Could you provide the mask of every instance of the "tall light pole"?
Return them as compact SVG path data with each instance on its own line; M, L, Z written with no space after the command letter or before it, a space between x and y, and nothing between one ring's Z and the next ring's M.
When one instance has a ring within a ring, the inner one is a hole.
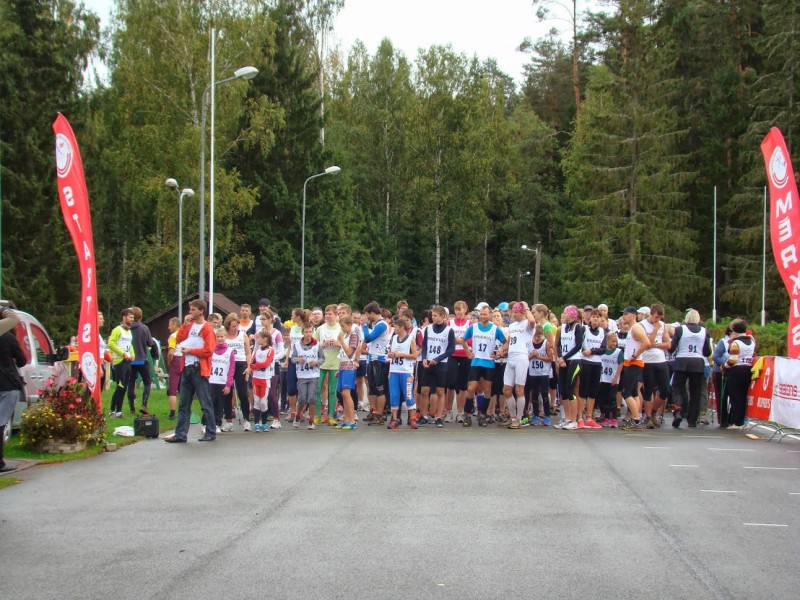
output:
M182 203L185 196L193 196L195 191L190 188L180 189L177 182L174 178L170 178L165 181L165 185L177 191L179 195L179 238L178 261L178 318L182 325L183 319L182 308L183 296L182 275L183 247L182 243L183 231Z
M215 60L215 38L216 30L212 28L211 39L211 83L205 88L201 102L202 106L201 113L201 166L200 189L200 257L198 291L200 299L204 299L205 289L205 140L207 103L207 96L211 91L211 173L210 177L211 193L211 209L210 218L211 222L210 273L211 280L209 293L213 295L213 235L214 213L214 119L215 111L214 88L218 85L239 79L250 80L258 74L258 68L247 66L236 70L233 76L218 81L214 80L215 74L214 70ZM213 297L210 297L209 313L213 311Z
M301 280L300 303L300 307L304 309L304 285L305 279L304 275L305 265L305 227L306 205L306 186L310 180L327 175L335 174L341 171L340 167L334 165L327 168L321 173L316 174L309 177L305 180L303 188L302 213L301 242Z
M538 241L535 249L530 248L524 244L520 248L526 251L535 253L535 266L534 289L533 303L538 304L539 300L540 274L542 247L542 242Z

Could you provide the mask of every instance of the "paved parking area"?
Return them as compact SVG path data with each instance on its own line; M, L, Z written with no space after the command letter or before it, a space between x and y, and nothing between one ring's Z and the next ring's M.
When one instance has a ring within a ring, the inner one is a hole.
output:
M92 459L29 469L20 474L22 484L0 491L0 538L2 542L0 598L507 598L800 598L800 444L787 440L780 444L749 440L740 432L664 428L653 432L469 429L452 424L440 430L391 431L363 426L353 433L328 429L222 434L215 443L172 445L153 439Z

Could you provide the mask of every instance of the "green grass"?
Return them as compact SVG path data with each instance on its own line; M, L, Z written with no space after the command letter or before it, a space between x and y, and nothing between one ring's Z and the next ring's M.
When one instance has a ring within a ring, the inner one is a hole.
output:
M18 484L22 480L9 476L0 477L0 490Z
M104 445L89 445L86 450L67 454L57 454L37 453L32 449L20 444L18 432L14 433L4 448L4 458L31 460L35 460L45 463L56 463L95 456L104 451ZM169 409L165 389L157 390L153 386L148 403L148 407L151 413L158 416L160 432L174 428L175 422L168 420ZM114 428L124 425L133 426L134 416L128 413L127 398L124 404L125 408L124 417L117 419L106 419L107 427L106 442L116 443L118 448L145 439L141 437L126 437L113 435ZM112 393L111 389L103 392L103 408L104 414L108 414ZM137 411L140 406L141 388L137 388Z

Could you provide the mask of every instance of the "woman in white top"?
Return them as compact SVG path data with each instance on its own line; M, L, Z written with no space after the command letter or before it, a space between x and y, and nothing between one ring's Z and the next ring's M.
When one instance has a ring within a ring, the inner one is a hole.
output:
M234 379L234 388L241 407L244 431L251 431L251 425L249 419L251 410L247 382L250 376L251 346L247 333L240 328L240 320L236 313L230 313L225 319L223 325L226 332L226 344L233 349L235 362ZM222 425L223 432L232 430L232 423L227 422Z

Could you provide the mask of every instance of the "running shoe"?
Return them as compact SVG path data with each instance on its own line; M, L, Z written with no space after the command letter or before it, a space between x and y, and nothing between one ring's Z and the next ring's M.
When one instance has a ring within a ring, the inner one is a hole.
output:
M256 423L253 427L253 431L255 432L259 432L262 431L262 427L260 423Z
M472 419L471 415L465 415L463 419L463 426L466 427L471 427L473 423L472 424Z
M541 421L540 417L536 416L531 420L531 425L534 426L538 426L541 422Z
M327 425L330 426L335 426L338 424L337 422L333 417L329 417L327 421Z
M229 432L233 430L233 425L232 421L228 420L227 420L223 423L222 427L222 431L225 432Z
M409 429L418 429L417 419L413 419L409 421L408 426Z
M583 419L578 419L577 422L577 428L580 429L584 429L588 428L585 423Z
M679 428L682 421L682 417L681 412L680 410L677 410L673 411L673 418L672 427L675 428Z
M619 428L625 430L629 428L631 421L628 419L621 419L619 422Z
M640 420L633 420L635 421L631 421L630 425L628 429L628 430L635 431L644 431L645 428L643 422Z
M616 419L612 419L610 422L609 427L612 428L618 428L618 424Z
M321 419L319 416L315 416L313 420L313 423L316 425L321 423Z
M544 419L542 421L542 426L550 426L551 422L550 417L544 417Z
M442 428L444 424L443 419L441 418L436 418L435 423L436 427Z
M562 427L563 430L570 430L570 431L579 429L580 428L578 424L578 423L571 421L567 421Z
M602 429L602 426L595 421L594 419L591 419L585 422L585 428L592 429Z
M424 416L422 416L417 420L417 424L420 425L425 425L429 424L428 418Z
M370 426L378 426L382 425L386 423L385 419L381 416L376 415L373 420L372 420L367 424Z
M464 417L461 413L457 416L456 423L463 423L464 421Z
M313 422L309 422L307 429L310 430L316 430L316 424Z
M387 426L387 429L397 430L400 426L399 422L396 420L391 420Z
M525 416L521 419L520 424L522 427L526 427L530 425L531 423L531 421L529 417Z
M600 423L601 427L602 427L606 428L610 426L610 420L607 418L606 418Z
M509 429L519 429L522 427L522 423L519 420L513 419L508 426Z
M730 430L740 430L744 429L744 425L738 425L734 424L732 425L728 425L727 429Z
M362 419L366 422L370 422L374 420L375 418L374 412L370 411L367 416Z
M249 420L245 420L243 424L243 430L246 431L250 431L253 429Z
M350 431L355 430L358 426L354 423L348 423L346 422L341 424L338 428L343 430Z
M282 427L280 420L276 419L275 418L269 428L272 429L281 429Z
M444 422L448 423L452 422L452 415L451 411L448 411L445 416L444 418Z
M295 428L299 428L299 421L295 418L292 422L292 426Z

